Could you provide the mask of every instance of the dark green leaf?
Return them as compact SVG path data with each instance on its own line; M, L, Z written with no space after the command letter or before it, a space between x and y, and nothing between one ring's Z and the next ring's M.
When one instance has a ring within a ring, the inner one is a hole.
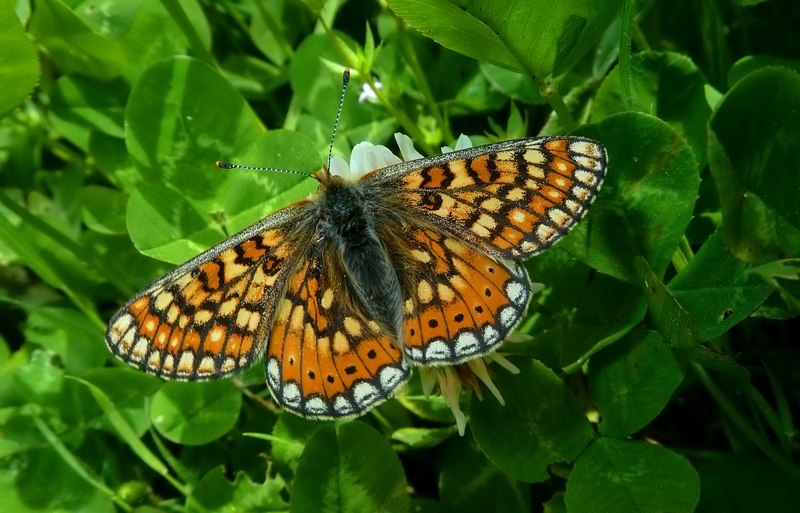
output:
M633 434L653 420L663 409L682 380L685 372L685 366L662 341L657 332L635 331L622 340L592 357L590 364L590 385L592 396L601 415L600 432L609 435L623 437Z
M320 428L308 443L298 466L292 494L291 512L302 512L337 513L343 511L410 512L410 503L402 467L386 439L365 424L358 422L346 422L335 427L327 426Z
M473 402L471 417L471 426L476 440L481 449L492 462L505 472L516 479L529 482L538 482L547 479L549 465L555 462L572 460L592 438L592 429L577 402L563 382L549 369L535 360L520 366L521 374L515 375L501 371L494 380L506 403L502 405L493 397L486 397L481 401Z
M692 513L697 504L700 493L700 485L697 473L684 458L666 448L650 444L607 438L602 438L595 441L577 460L567 483L566 502L568 510L572 513L599 513L612 512L645 513L657 511L668 511L674 513Z

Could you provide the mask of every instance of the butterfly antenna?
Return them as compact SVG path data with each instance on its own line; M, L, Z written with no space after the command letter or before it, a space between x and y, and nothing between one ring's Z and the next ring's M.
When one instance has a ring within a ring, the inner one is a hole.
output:
M299 171L273 167L261 167L242 165L224 161L218 161L214 164L221 169L237 169L261 171L268 171L302 175L307 177L312 175Z
M350 79L350 68L345 68L343 73L341 94L336 117L334 122L332 135L329 147L329 152L327 162L327 169L330 169L332 156L333 147L340 118L343 108L343 104L345 99L345 95Z

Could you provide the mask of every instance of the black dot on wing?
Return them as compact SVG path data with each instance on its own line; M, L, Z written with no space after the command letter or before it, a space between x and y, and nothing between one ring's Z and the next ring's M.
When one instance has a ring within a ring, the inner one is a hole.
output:
M411 336L415 336L416 332L414 328L410 328L409 333Z
M483 307L480 305L476 305L474 308L476 312L480 314L481 313L483 312Z
M329 383L333 384L335 380L333 375L329 374L326 378L326 379Z
M367 357L370 359L374 359L377 357L377 353L374 349L370 349L367 354Z
M292 357L289 358L289 363L290 365L294 365L294 358Z
M430 319L428 322L429 327L433 328L437 328L438 326L438 321L435 319Z
M492 294L491 290L488 288L486 288L484 292L484 293L486 297L490 297Z
M315 373L313 370L309 370L307 374L309 378L309 379L314 380L315 378Z
M459 313L454 316L454 321L459 323L463 321L464 319L464 315L463 313Z
M352 365L345 367L345 374L350 375L351 375L357 372L357 370L356 366Z
M487 269L487 271L491 274L493 274L495 271L494 267L490 266Z

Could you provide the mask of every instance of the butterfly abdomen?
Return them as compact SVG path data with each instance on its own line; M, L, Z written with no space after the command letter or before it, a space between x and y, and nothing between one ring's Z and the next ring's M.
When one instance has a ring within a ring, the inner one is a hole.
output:
M324 241L335 250L343 266L348 284L360 306L386 332L397 340L402 320L401 305L401 291L395 267L390 260L375 228L375 221L372 209L367 206L356 185L339 182L333 182L326 188L319 201L319 213L318 238Z

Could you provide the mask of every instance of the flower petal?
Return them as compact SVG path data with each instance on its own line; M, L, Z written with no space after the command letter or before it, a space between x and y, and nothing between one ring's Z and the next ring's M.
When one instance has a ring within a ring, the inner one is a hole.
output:
M412 139L406 135L401 133L395 133L395 138L402 157L404 161L420 159L425 158L414 147Z
M448 153L459 150L469 148L473 146L471 141L467 135L461 134L457 139L454 149L448 146L444 146L441 148L442 154Z
M402 162L402 160L391 152L387 147L373 144L365 141L357 144L352 151L350 161L350 166L351 176L358 178L371 171Z

